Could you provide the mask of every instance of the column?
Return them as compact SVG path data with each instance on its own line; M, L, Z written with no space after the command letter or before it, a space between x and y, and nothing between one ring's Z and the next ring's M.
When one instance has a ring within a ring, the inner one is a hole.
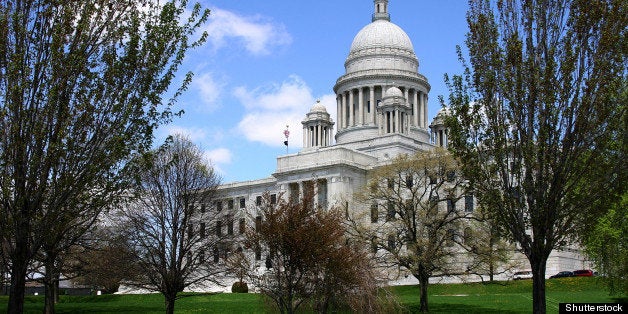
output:
M317 125L317 132L318 130L317 138L318 146L323 146L322 141L322 125L318 124L320 125Z
M354 99L353 90L350 90L349 97L349 125L350 127L355 125L354 122Z
M358 104L358 125L363 125L364 123L364 118L363 120L364 114L364 110L363 91L363 87L360 87L359 90L358 95L359 99Z
M425 111L424 108L424 104L423 91L419 92L419 103L420 101L419 109L419 113L420 117L419 122L420 122L419 126L422 128L425 128L424 121L425 121L424 116Z
M401 133L401 127L400 123L401 121L400 112L399 110L395 110L395 133Z
M407 88L404 88L404 97L407 105L410 101L409 96L409 88L405 87Z
M419 92L415 89L413 93L413 125L418 127L419 125L419 115L420 117L419 111L418 98L418 94Z
M370 98L369 97L371 109L369 120L370 123L375 124L376 122L376 114L377 110L375 102L375 87L373 86L369 86Z
M307 138L306 140L307 134L307 127L304 123L303 128L303 146L304 148L307 147Z
M347 127L346 119L347 115L346 109L347 105L347 96L346 92L343 92L341 113L342 111L341 117L341 121L338 122L341 123L343 129Z
M426 94L424 94L424 102L423 106L424 112L423 118L424 116L424 127L427 128L428 124L428 112L427 108L428 104L427 105L428 99L428 95Z
M339 93L337 96L337 119L339 128L341 128L341 121L342 121L341 117L342 107L342 97Z

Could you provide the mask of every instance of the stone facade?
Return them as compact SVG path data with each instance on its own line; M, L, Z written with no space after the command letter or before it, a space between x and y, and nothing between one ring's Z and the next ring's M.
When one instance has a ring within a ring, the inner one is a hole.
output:
M374 0L375 7L372 22L363 28L355 37L345 63L346 73L337 80L333 88L337 96L338 121L333 121L325 107L318 103L313 106L303 121L303 149L297 153L278 157L276 170L269 178L226 184L219 187L219 200L213 205L233 211L230 217L231 222L245 219L247 224L254 224L260 213L257 205L265 192L275 197L293 195L301 192L304 182L316 182L318 203L327 208L334 206L344 206L352 211L369 211L353 203L352 197L366 182L369 171L388 162L398 155L428 150L438 146L446 146L447 140L442 117L447 111L442 109L429 126L427 121L428 95L430 86L426 78L418 72L419 63L408 35L399 27L390 21L387 0ZM556 252L551 256L547 269L548 276L562 270L575 270L586 266L577 250ZM406 284L415 282L410 276L395 282ZM334 125L337 129L334 136Z

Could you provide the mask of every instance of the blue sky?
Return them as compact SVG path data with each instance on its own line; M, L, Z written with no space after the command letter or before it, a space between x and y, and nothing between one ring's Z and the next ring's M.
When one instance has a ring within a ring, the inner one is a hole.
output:
M289 153L296 153L302 146L301 120L319 98L336 122L336 104L333 89L336 79L344 73L344 63L355 35L370 22L373 9L373 0L264 0L201 0L202 5L212 10L208 23L204 27L209 36L205 45L188 53L184 63L184 70L194 72L193 83L180 99L176 109L183 109L186 114L158 130L157 141L162 141L168 134L181 133L188 135L203 151L221 176L224 183L259 179L269 177L276 170L276 157L286 154L283 132L287 124L291 133ZM439 109L438 95L448 95L443 79L443 73L455 74L462 72L455 51L455 45L463 45L467 28L465 19L467 0L390 0L389 7L392 22L404 29L411 39L419 61L419 72L427 77L431 87L428 110L430 121Z

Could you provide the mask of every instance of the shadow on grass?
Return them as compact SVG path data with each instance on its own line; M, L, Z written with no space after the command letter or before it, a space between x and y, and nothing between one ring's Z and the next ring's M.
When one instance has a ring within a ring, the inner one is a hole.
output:
M522 313L518 311L509 311L501 309L471 305L467 304L453 303L438 303L434 304L429 304L429 313ZM406 304L406 308L409 313L420 313L420 304Z

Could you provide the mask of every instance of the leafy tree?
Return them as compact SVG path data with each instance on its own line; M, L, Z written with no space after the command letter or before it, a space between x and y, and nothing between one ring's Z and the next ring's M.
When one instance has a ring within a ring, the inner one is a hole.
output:
M346 241L343 212L337 209L327 210L319 207L315 202L313 184L304 184L304 190L301 198L287 201L280 197L275 205L266 197L262 206L263 218L257 229L247 232L247 245L257 250L264 248L268 252L265 272L255 269L249 273L249 277L262 293L272 299L281 313L293 313L303 304L311 301L316 311L325 313L335 304L348 304L356 312L373 312L379 309L377 301L377 283L368 258L360 248Z
M173 313L176 300L179 292L192 285L209 281L215 281L224 270L222 265L212 263L205 253L205 249L217 247L223 242L216 234L215 224L218 212L206 210L208 204L214 201L219 180L213 169L204 159L202 151L186 138L176 135L173 139L138 162L141 171L136 189L137 196L136 201L124 210L125 224L129 224L127 236L131 242L138 268L143 270L143 274L130 283L133 285L162 293L165 299L166 313Z
M186 76L169 100L162 100L187 51L204 40L192 42L189 38L209 14L198 6L186 11L187 1L174 0L161 4L150 1L119 0L71 1L28 0L0 1L0 191L0 227L11 266L11 288L8 307L8 313L21 313L23 309L25 279L28 265L47 239L60 239L77 224L76 220L88 222L108 205L116 203L116 197L124 188L125 162L132 154L151 148L154 128L172 118L171 106L189 83L192 74ZM56 243L49 243L54 250Z
M462 162L465 176L476 193L481 205L491 211L491 216L519 247L530 263L533 274L533 308L535 313L544 313L546 309L545 292L545 272L547 260L552 250L562 247L576 238L579 228L591 222L583 217L599 212L593 201L608 195L614 196L622 181L616 180L624 162L615 156L625 156L625 147L613 148L614 139L625 137L625 129L614 128L626 107L620 105L620 94L626 91L626 72L628 5L622 0L569 1L523 0L471 0L467 18L469 29L466 42L468 48L470 65L459 54L465 68L465 75L446 78L451 92L449 98L452 114L448 120L450 149Z
M614 206L604 215L597 220L593 230L585 241L587 255L591 257L594 262L597 269L602 275L606 277L611 293L622 294L628 294L628 209L628 193L626 193L618 203Z
M456 205L464 195L465 189L464 180L460 175L457 161L444 149L437 148L432 151L419 152L412 156L400 155L389 164L374 169L366 186L357 196L358 200L371 208L370 213L353 217L351 230L361 239L371 242L375 255L388 270L395 266L409 272L420 282L420 311L428 312L428 286L430 277L462 274L464 271L458 258L463 251L456 243L460 243L461 235L467 219L471 217L470 208L463 210Z

